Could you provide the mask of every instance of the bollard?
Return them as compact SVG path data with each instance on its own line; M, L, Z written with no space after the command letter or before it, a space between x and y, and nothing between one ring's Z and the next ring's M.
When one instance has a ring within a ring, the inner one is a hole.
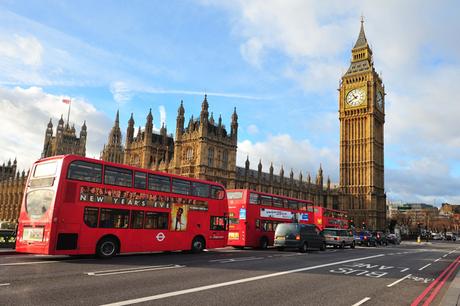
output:
M417 238L417 243L421 243L421 238L419 235Z

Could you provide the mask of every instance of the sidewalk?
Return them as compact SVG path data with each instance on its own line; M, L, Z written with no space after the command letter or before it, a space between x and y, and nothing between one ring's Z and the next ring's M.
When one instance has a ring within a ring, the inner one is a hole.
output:
M456 275L454 279L453 279L442 300L441 301L440 305L451 306L459 306L460 304L460 270L459 270Z

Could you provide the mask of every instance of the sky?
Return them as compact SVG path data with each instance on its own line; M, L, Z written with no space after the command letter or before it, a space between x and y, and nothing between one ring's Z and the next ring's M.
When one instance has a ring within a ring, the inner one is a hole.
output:
M174 132L177 109L183 99L186 119L198 116L205 92L215 119L222 115L223 123L229 127L233 107L237 109L239 120L237 165L243 166L248 155L253 170L261 159L265 172L272 161L276 172L283 166L286 174L292 169L297 177L299 173L315 176L320 164L333 183L339 181L339 146L338 89L340 80L350 64L351 50L359 34L360 20L363 15L366 35L374 54L374 65L385 85L385 188L389 201L422 202L439 206L443 202L460 204L460 97L457 87L460 82L459 1L345 1L272 0L94 1L0 1L0 163L17 158L19 169L27 169L41 154L46 126L51 117L55 127L62 113L66 117L67 105L61 102L64 97L72 100L70 122L75 125L78 134L85 119L88 127L87 156L98 158L112 126L118 108L124 138L129 115L133 112L136 126L144 126L147 114L151 108L156 130L164 123L170 133Z

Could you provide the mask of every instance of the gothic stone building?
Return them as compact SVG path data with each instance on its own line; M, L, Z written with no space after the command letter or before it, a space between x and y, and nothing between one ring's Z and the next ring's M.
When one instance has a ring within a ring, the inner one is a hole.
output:
M128 125L125 150L116 140L121 140L118 124L118 116L102 155L103 159L111 161L118 161L112 157L124 155L124 163L222 183L228 188L245 188L304 199L313 200L315 204L331 208L347 210L356 225L364 223L370 228L383 228L385 224L385 214L386 196L384 190L383 128L384 122L384 103L385 91L382 79L375 71L372 58L372 52L367 41L362 22L359 36L351 52L352 56L350 67L341 79L339 102L340 140L340 187L331 187L330 178L324 185L322 169L319 170L313 183L309 173L304 181L301 171L296 179L292 170L285 178L283 167L276 176L271 165L269 172L263 172L261 161L256 170L250 169L249 159L243 168L236 165L238 117L235 110L232 115L230 134L223 125L221 117L215 123L213 115L209 115L207 96L203 99L200 117L195 120L192 116L185 126L185 111L182 101L178 110L175 140L166 134L166 130L163 126L159 134L152 132L151 125L152 117L149 113L144 131L139 130L134 139L134 121L132 115Z
M57 128L55 137L53 134L53 125L51 119L48 125L45 133L45 137L43 149L41 157L48 157L56 155L67 154L74 154L78 155L85 156L86 150L86 145L87 131L86 122L84 122L81 129L79 139L76 135L76 131L74 126L70 126L68 122L64 125L64 121L61 115Z
M17 169L17 162L16 158L12 164L10 159L7 164L4 163L0 168L0 221L4 221L14 223L16 222L19 215L20 206L27 177L24 170L21 174Z
M12 222L16 222L19 216L19 212L22 201L24 189L28 174L26 175L25 171L21 172L17 171L17 162L16 158L12 164L10 160L7 165L3 164L0 168L0 221ZM80 132L80 137L76 137L76 132L74 126L70 127L68 123L64 126L64 121L61 115L61 119L59 120L55 136L53 136L53 125L51 119L47 126L45 133L44 145L41 157L48 157L61 154L75 154L85 156L86 148L87 128L84 122Z

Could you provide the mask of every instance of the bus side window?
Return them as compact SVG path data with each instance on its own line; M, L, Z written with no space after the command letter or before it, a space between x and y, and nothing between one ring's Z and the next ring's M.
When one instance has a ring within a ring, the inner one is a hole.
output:
M132 187L132 171L127 169L120 168L108 166L105 167L104 176L104 183L107 184L120 186L127 187Z
M256 219L255 225L257 230L258 229L260 228L260 219Z
M89 227L96 228L98 219L99 209L94 207L85 207L84 214L84 223Z
M155 175L149 174L148 185L148 189L151 190L166 192L170 192L171 190L170 182L170 178L165 176Z
M83 161L75 161L70 164L68 169L68 173L67 175L68 179L72 179L77 180L90 182L101 183L102 179L102 165Z
M191 193L191 188L190 181L189 181L178 179L173 178L172 181L172 192L174 193L186 195L190 195Z
M202 183L196 182L192 182L192 194L193 196L204 197L208 198L210 195L210 185Z
M129 215L130 211L129 210L121 209L108 209L102 208L101 210L101 214L99 222L99 227L104 228L128 228L129 219Z
M137 172L136 170L134 180L134 187L140 189L146 189L147 181L147 174L142 172Z
M169 215L168 213L158 212L146 212L145 219L144 228L147 229L168 229L168 219Z
M225 198L225 191L219 186L211 186L211 198L214 199L221 200Z
M131 213L131 217L130 228L137 229L142 229L143 227L144 216L144 212L143 211L139 211L133 210Z
M210 229L213 230L226 230L227 225L226 218L227 217L221 216L211 216L210 223Z
M254 193L250 193L250 204L257 204L255 205L259 204L259 194Z

